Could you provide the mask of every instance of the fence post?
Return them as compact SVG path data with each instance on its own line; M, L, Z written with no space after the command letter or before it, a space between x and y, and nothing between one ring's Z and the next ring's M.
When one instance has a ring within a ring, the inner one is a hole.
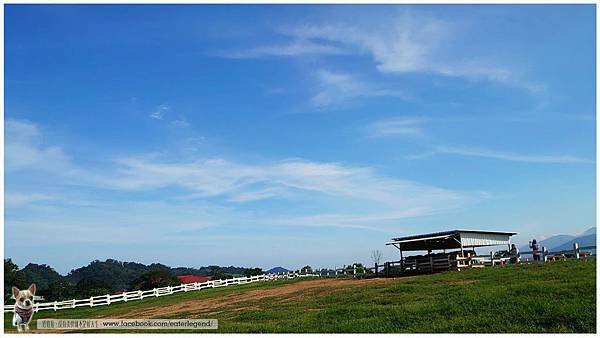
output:
M54 301L53 306L54 311L57 311L57 301Z
M546 253L546 249L543 245L541 248L541 253L542 257L541 261L544 262L546 262L547 257Z
M357 269L356 271L356 266L357 265L353 264L353 277L356 277Z
M76 300L74 298L72 301L72 308L75 308L75 304Z
M375 274L377 278L378 275L378 263L375 263Z
M155 297L158 297L158 291L155 287L153 290L153 292ZM187 287L186 290L187 292Z
M106 298L107 305L110 305L110 295L108 294L107 293Z
M127 293L125 292L123 292L122 295L124 302L127 302Z
M578 243L573 243L573 248L576 259L580 259L580 252Z

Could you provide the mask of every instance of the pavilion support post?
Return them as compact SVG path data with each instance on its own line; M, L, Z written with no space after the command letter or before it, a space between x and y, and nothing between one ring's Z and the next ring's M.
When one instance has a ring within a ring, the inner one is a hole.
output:
M404 271L403 253L401 246L402 245L398 245L398 248L400 252L400 273L402 274Z

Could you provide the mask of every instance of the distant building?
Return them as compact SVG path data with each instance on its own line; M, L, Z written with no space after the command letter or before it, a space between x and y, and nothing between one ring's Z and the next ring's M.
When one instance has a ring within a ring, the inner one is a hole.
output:
M203 276L185 275L180 275L182 276L177 276L177 277L182 284L183 284L196 283L194 282L201 283L206 282L212 280L210 279L212 278Z

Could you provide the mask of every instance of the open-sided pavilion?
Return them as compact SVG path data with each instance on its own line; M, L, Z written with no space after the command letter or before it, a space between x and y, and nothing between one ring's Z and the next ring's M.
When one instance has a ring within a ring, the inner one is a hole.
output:
M459 269L464 266L471 266L474 259L477 264L477 258L471 259L471 257L475 257L475 248L493 246L505 246L509 251L511 246L510 237L517 234L516 232L456 229L458 230L453 230L394 238L386 244L396 247L400 252L400 266L401 272L409 271L422 272L431 272L451 269L455 268ZM403 253L409 251L426 251L427 255L408 257L404 257ZM491 258L491 265L495 264L493 255Z

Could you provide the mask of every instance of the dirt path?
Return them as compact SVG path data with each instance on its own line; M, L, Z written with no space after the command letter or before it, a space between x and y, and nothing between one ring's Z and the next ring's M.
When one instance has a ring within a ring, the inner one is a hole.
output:
M123 318L159 318L166 315L172 316L177 313L185 313L186 317L202 313L209 313L213 312L219 308L236 306L243 302L287 295L324 287L341 288L360 285L394 283L400 279L394 278L379 278L377 279L354 280L346 279L327 279L303 281L272 288L260 289L236 292L229 294L216 296L211 298L185 301L176 304L164 305L157 307L137 309L130 309L124 312L118 313L118 317ZM108 315L114 318L115 314ZM238 309L244 309L240 305Z

